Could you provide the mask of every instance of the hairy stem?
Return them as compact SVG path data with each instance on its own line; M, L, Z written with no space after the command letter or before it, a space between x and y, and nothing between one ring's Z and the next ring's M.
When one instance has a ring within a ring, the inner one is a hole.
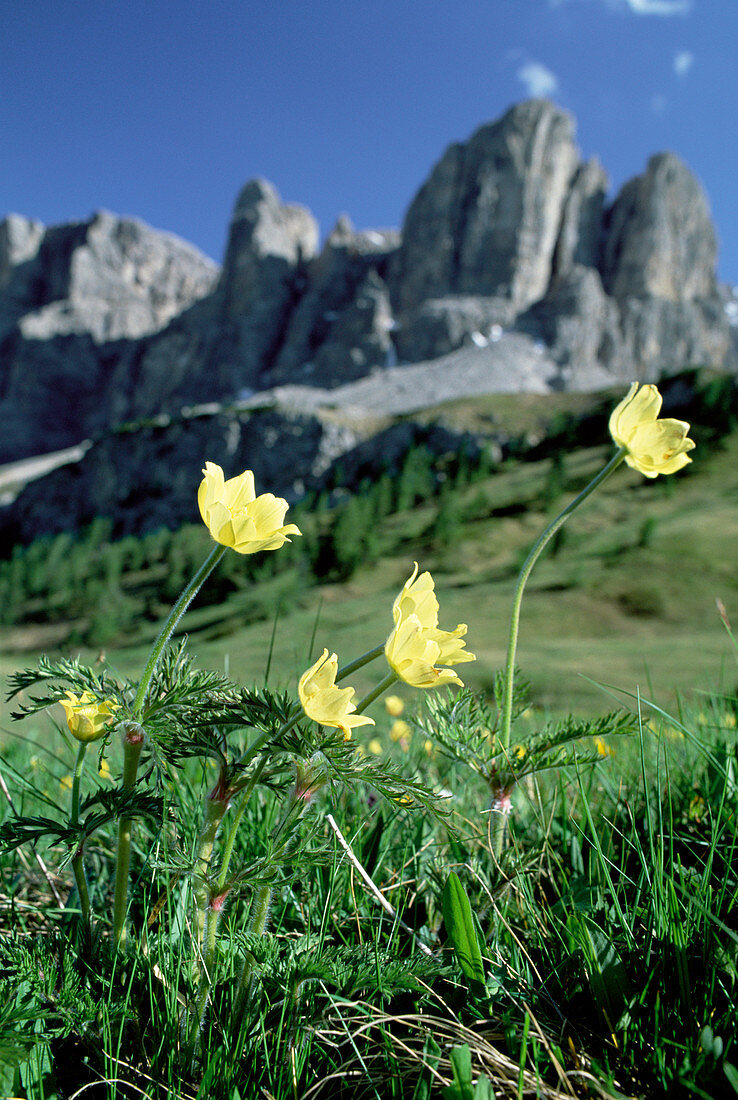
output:
M357 670L361 668L384 653L385 646L384 643L370 650L361 656L338 670L336 677L337 683Z
M521 605L525 586L535 563L545 547L553 536L575 510L615 471L625 458L628 449L622 447L599 473L549 525L534 544L519 574L513 601L506 663L503 702L500 730L500 742L503 753L507 751L509 745L512 716L515 663Z
M381 682L358 703L356 709L356 713L363 713L367 707L394 684L398 681L399 676L392 670Z
M81 840L72 860L72 866L80 902L81 911L84 920L89 922L91 915L91 908L83 858L83 843ZM79 824L80 783L88 742L81 742L77 754L73 776L71 812L71 823L74 828Z
M162 629L153 646L139 684L133 707L134 714L138 720L142 714L151 680L167 644L179 621L205 581L225 553L226 547L218 543L182 592L172 609Z
M125 947L127 900L131 844L132 818L130 814L122 814L119 819L113 918L113 942L120 948ZM134 790L139 760L144 740L144 730L136 722L123 723L124 768L121 789L125 792Z
M259 888L254 895L249 932L255 935L263 935L265 930L272 898L272 888L266 885ZM239 980L238 988L234 1004L234 1016L237 1020L242 1016L250 991L255 962L254 956L247 951Z

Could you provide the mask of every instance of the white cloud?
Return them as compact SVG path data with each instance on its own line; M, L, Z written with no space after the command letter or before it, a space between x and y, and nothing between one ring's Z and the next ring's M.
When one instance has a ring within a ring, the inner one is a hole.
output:
M520 66L516 74L519 81L525 85L528 95L532 97L545 97L554 94L558 89L558 79L554 73L541 63L533 61L529 61Z
M636 15L647 15L666 16L687 15L692 9L694 0L598 0L596 1L611 9L618 10L627 10ZM549 6L555 8L572 1L570 0L548 0Z
M668 16L686 14L691 10L693 0L626 0L629 8L635 13L641 15L651 15Z
M673 65L674 72L677 76L682 77L688 73L694 62L694 55L689 51L681 51L675 55Z

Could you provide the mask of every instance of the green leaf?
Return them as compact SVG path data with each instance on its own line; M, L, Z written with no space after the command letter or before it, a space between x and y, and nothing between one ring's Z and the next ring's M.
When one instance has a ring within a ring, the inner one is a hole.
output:
M462 971L470 983L484 985L485 981L484 967L470 903L465 891L456 873L451 871L443 891L442 902L444 922L447 933L455 952Z
M572 913L567 920L567 928L582 953L591 991L598 1007L613 1024L620 1022L631 996L631 987L625 966L612 940L590 917L581 913Z
M738 1069L729 1062L723 1062L723 1072L734 1092L738 1095Z
M454 1081L450 1085L443 1088L442 1093L444 1100L475 1100L472 1084L471 1059L470 1047L466 1044L452 1048L450 1057Z
M434 1079L433 1070L437 1069L441 1054L441 1048L430 1033L426 1038L423 1050L422 1069L411 1100L431 1100L434 1088Z

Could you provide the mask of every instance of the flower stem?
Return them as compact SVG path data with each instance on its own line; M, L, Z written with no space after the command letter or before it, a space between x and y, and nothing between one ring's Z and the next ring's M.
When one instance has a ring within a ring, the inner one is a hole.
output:
M272 887L265 885L257 890L254 896L249 932L254 935L264 935L272 897ZM234 1002L234 1018L239 1021L242 1016L248 996L250 990L255 961L253 954L247 950L245 957Z
M381 682L358 703L356 709L357 714L361 713L384 692L390 688L400 677L392 670Z
M136 722L124 724L124 768L122 791L132 790L134 786L145 732L137 723L142 717L151 681L165 649L179 621L205 581L225 553L226 546L217 544L182 592L173 607L153 646L139 683L132 709ZM123 814L119 820L113 924L113 939L121 949L125 943L125 930L132 824L132 816Z
M220 892L225 889L228 871L234 848L237 831L253 790L261 775L266 764L266 755L257 764L254 772L245 788L237 810L231 823L224 849L216 889Z
M82 915L85 921L89 921L91 916L90 902L83 857L83 842L80 841L72 861L72 866L80 902ZM81 742L78 750L73 777L71 813L71 823L74 828L79 822L80 783L85 755L88 746L88 742Z
M621 447L606 465L595 477L546 528L532 548L519 574L513 602L506 664L502 714L500 732L500 742L502 753L506 752L509 746L512 717L515 662L521 604L526 583L535 563L548 542L569 517L621 464L627 453L627 448Z
M192 1014L190 1018L190 1026L191 1030L188 1045L188 1054L190 1061L194 1059L198 1046L204 1020L209 995L213 984L217 937L217 932L222 905L222 898L221 905L216 908L210 900L207 908L205 934L202 958L202 973L204 980L200 982L197 996Z
M205 581L225 553L226 546L217 544L203 564L182 592L172 609L161 631L154 644L140 681L133 706L134 715L140 720L151 680L167 644L179 621Z
M128 881L129 876L132 823L132 817L128 814L122 814L119 819L113 918L113 942L121 949L125 946ZM144 740L144 730L136 722L123 723L124 766L121 789L124 792L133 790L135 783L139 760Z
M194 892L196 904L196 933L197 949L201 950L204 937L209 901L208 873L216 836L221 823L230 803L230 799L227 795L220 798L209 797L206 804L204 824L199 837L198 852L194 869Z
M378 657L384 652L385 645L382 643L348 664L339 669L336 676L336 682L340 681Z

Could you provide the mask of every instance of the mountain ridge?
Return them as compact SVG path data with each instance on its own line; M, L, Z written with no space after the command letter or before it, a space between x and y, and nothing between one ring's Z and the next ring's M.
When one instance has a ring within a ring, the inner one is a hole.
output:
M159 419L159 441L147 464L118 445L119 464L137 469L136 488L169 523L177 521L160 502L173 466L208 459L246 464L262 476L263 487L288 495L326 460L327 409L355 405L355 415L404 415L457 394L601 389L638 379L649 382L697 363L733 373L738 367L733 335L716 275L716 237L706 198L690 170L673 153L660 153L608 203L606 172L596 159L582 160L571 115L543 99L522 102L446 150L412 199L400 230L355 230L345 215L320 246L317 222L306 208L282 202L274 187L262 178L247 182L236 199L222 267L174 236L101 210L85 222L47 228L13 214L0 223L0 464L101 440L120 424ZM109 514L120 505L113 462L94 497ZM19 498L0 518L27 534L35 510ZM327 447L334 457L365 439L348 429ZM211 407L212 416L179 417L183 408ZM79 462L96 463L94 445ZM37 497L47 478L26 490ZM275 460L274 433L284 441ZM62 522L47 515L40 528Z

